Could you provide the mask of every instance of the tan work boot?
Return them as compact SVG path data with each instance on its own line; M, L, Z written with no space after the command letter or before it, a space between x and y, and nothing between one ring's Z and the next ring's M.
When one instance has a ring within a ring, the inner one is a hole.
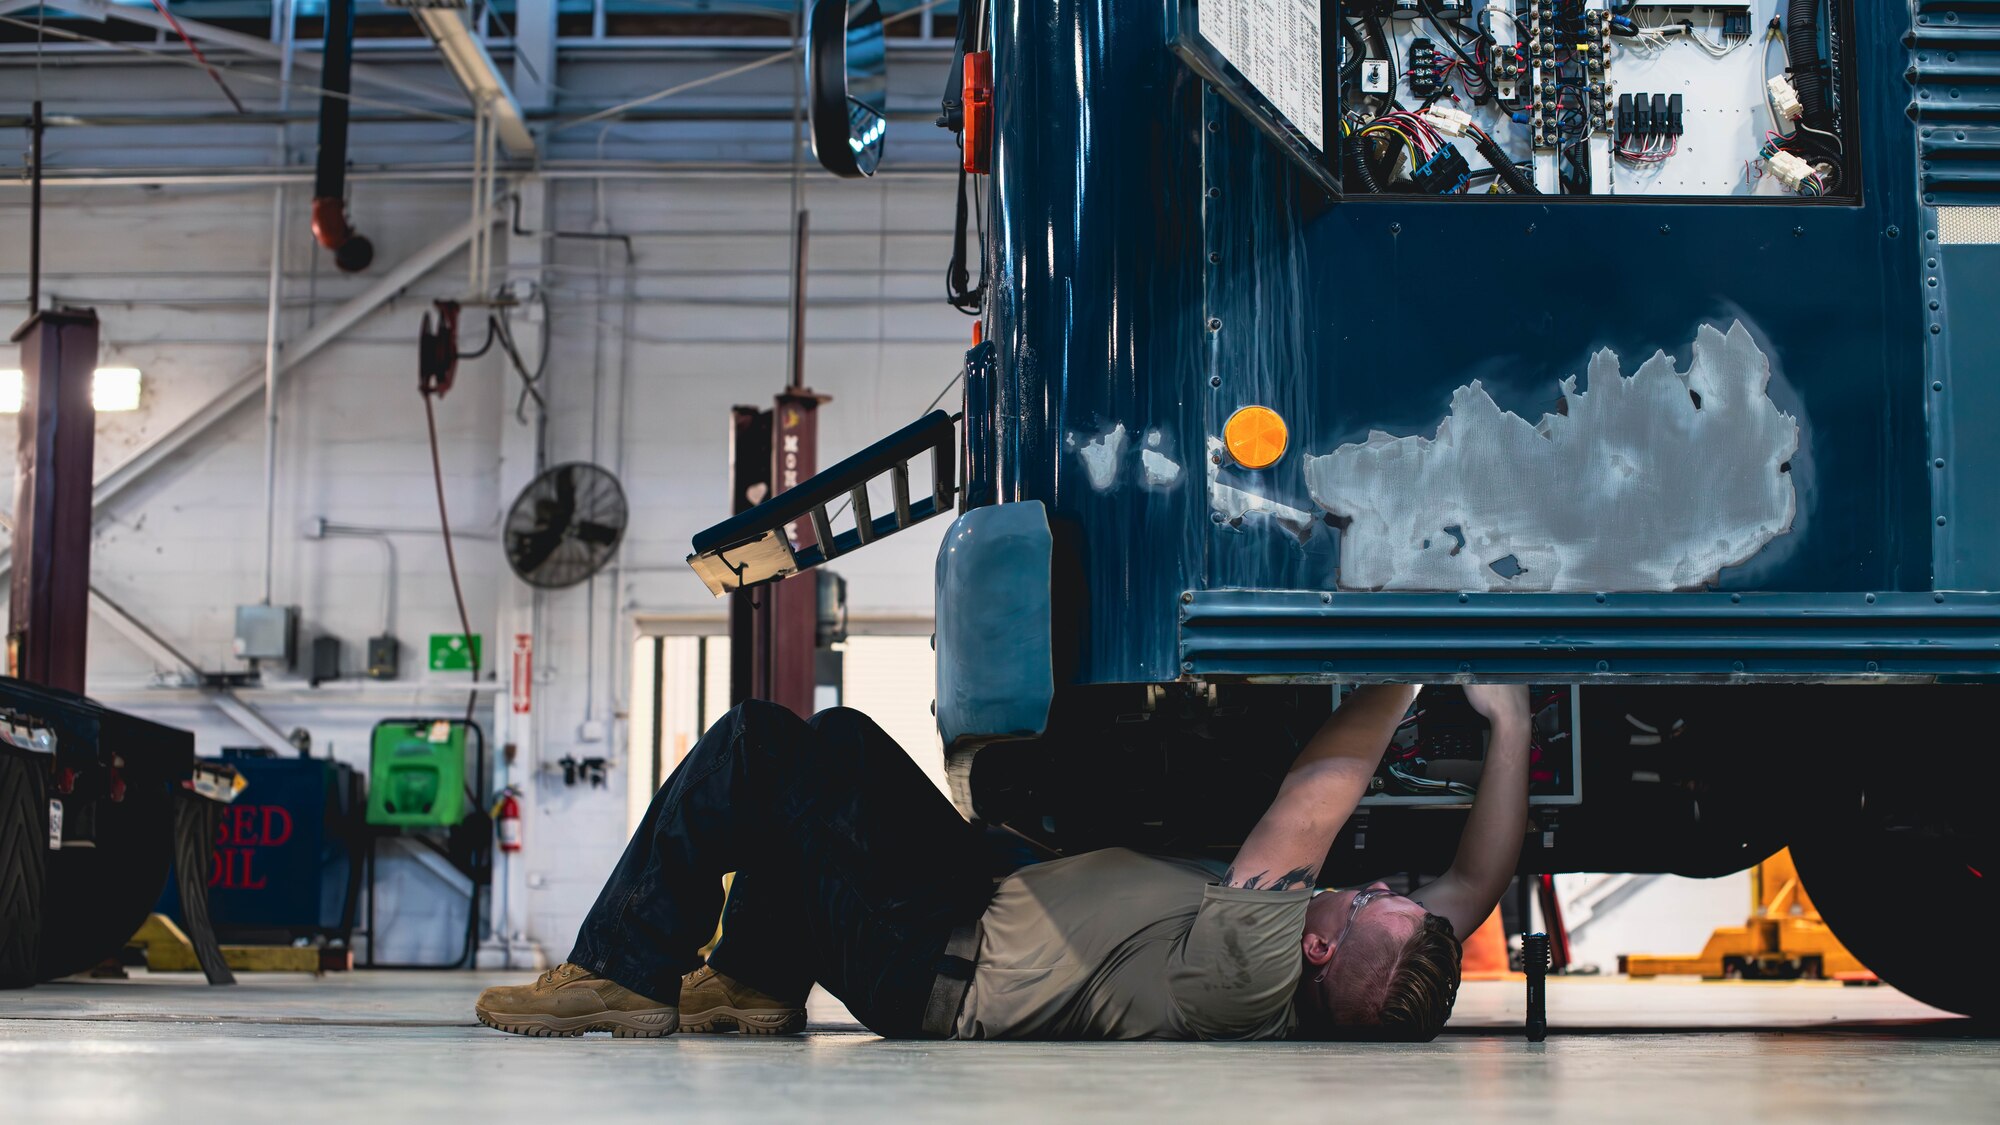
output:
M672 1034L678 1028L678 1009L639 995L580 966L566 962L541 975L532 985L494 987L483 990L474 1007L479 1021L500 1031L537 1037L578 1036L590 1031L609 1031L616 1037L659 1037Z
M681 1030L691 1033L717 1033L735 1030L754 1035L775 1035L796 1034L804 1029L807 1014L802 1003L789 1003L763 994L705 965L683 977L681 1004Z

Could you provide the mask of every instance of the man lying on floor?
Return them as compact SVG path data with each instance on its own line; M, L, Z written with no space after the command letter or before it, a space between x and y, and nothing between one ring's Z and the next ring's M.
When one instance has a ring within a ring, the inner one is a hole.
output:
M528 985L486 989L475 1006L482 1023L515 1034L651 1036L736 1029L769 1035L802 1030L806 995L817 981L882 1036L943 1038L1232 1039L1354 1035L1426 1041L1446 1022L1459 984L1459 939L1488 917L1516 870L1527 810L1529 714L1525 687L1474 686L1465 691L1492 728L1484 774L1451 871L1406 897L1379 883L1355 890L1315 892L1317 871L1363 794L1417 689L1383 685L1354 690L1308 742L1220 882L1201 864L1112 848L1028 866L994 885L980 838L891 739L859 712L835 708L805 723L783 708L753 701L733 710L706 733L663 787L584 923L569 960ZM735 871L723 939L704 965L698 951L714 934L722 904L721 875Z

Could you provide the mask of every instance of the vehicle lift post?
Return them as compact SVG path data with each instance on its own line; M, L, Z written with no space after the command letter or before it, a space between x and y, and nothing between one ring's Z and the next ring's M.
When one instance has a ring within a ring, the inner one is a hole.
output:
M804 718L813 712L816 643L819 611L816 578L809 573L759 589L734 591L730 596L731 703L757 698L779 703ZM817 407L828 398L803 389L779 394L770 410L742 405L732 408L732 514L740 513L806 479L817 470ZM818 541L810 518L802 516L786 528L796 548L809 547Z
M40 199L41 105L35 103L34 192L31 221L30 316L11 336L20 349L24 401L19 415L6 674L28 682L81 695L85 694L96 414L92 387L98 358L99 320L94 310L85 308L40 308ZM208 919L206 892L221 805L183 788L173 793L174 836L159 843L174 849L189 938L197 960L211 985L234 983Z
M12 336L20 348L24 385L19 427L7 674L38 684L80 694L84 691L89 588L95 413L91 396L98 351L98 319L93 309L37 310Z
M737 514L796 486L817 472L817 408L831 397L815 393L804 384L804 293L808 220L805 211L799 211L794 264L791 337L787 384L769 411L741 405L732 409L731 512ZM819 610L817 579L809 574L801 580L779 581L767 589L733 592L729 614L732 705L753 698L779 703L804 718L813 714ZM796 550L818 542L812 519L802 515L785 529Z

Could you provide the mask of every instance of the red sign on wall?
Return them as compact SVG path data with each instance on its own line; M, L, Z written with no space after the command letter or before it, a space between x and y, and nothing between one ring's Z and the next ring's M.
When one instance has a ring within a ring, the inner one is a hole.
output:
M214 861L209 883L211 887L248 890L263 890L269 881L257 872L255 863L260 849L281 847L292 837L293 820L287 809L278 805L233 804L224 809L218 829Z
M514 714L523 715L530 713L532 704L532 634L515 634L512 656L512 675L510 689L511 708Z

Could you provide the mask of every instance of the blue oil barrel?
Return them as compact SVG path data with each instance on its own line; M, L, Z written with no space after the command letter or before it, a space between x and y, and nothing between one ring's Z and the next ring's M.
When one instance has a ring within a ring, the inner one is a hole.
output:
M225 751L221 760L241 772L248 784L235 802L221 810L209 889L210 912L219 935L225 938L250 932L334 932L343 927L354 860L360 837L358 779L350 766L329 760L264 757L260 752ZM160 901L159 911L180 920L180 901L171 878Z

